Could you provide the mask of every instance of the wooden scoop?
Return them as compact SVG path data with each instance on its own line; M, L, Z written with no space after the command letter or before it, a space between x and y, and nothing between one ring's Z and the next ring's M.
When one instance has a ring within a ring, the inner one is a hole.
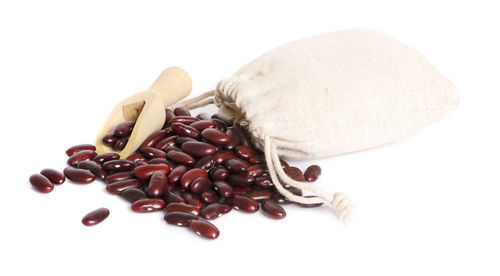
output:
M176 67L169 67L163 71L150 88L146 91L138 93L122 101L115 107L102 127L97 137L96 144L96 150L98 154L113 152L120 154L120 159L125 159L141 146L144 140L154 132L160 130L163 126L165 122L166 116L165 108L189 95L192 88L192 82L190 76L183 69ZM116 126L125 121L136 121L135 125L125 148L121 151L116 151L102 142L102 137L112 131Z

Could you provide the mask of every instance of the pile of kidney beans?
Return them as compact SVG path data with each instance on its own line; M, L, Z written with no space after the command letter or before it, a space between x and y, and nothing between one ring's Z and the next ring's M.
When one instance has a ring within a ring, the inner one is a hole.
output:
M190 228L197 234L213 240L219 236L219 230L207 220L213 220L229 212L234 208L247 213L254 213L261 209L269 218L282 219L287 215L282 205L291 203L275 189L269 176L263 153L253 147L245 130L238 124L223 121L216 115L210 117L204 112L193 118L187 109L177 108L172 111L167 108L165 128L152 134L141 146L136 153L121 161L117 153L96 154L94 145L79 145L69 148L66 152L69 157L64 174L52 169L46 169L30 177L30 182L39 192L46 193L51 192L55 185L62 184L67 178L78 184L88 184L97 179L105 181L107 193L119 196L130 203L132 211L140 213L160 211L165 211L164 219L169 224ZM103 137L103 142L116 150L124 148L133 129L135 122L125 122L120 124L110 133ZM298 181L315 181L321 173L320 167L316 165L309 166L303 175L300 169L290 166L282 159L281 164L287 175ZM89 213L82 219L82 223L88 226L97 224L109 216L109 209L100 208ZM300 189L285 185L284 187L294 194L303 195ZM294 203L302 207L316 207L322 204L313 204L307 205Z

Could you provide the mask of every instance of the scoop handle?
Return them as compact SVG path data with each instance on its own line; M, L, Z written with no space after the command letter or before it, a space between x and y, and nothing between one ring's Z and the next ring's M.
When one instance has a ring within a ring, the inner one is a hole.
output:
M153 92L159 95L160 98L165 107L169 106L174 103L179 101L184 98L188 96L192 88L192 81L190 77L187 72L182 69L178 67L169 67L163 71L149 89L149 92Z

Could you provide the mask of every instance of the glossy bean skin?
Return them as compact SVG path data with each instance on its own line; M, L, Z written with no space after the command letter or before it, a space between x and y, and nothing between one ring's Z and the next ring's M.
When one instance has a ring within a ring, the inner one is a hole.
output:
M313 208L318 207L323 205L323 203L322 202L318 203L313 203L309 204L303 203L293 202L298 206L304 208ZM314 197L316 196L309 195L303 197L308 198Z
M266 164L265 156L263 155L256 155L252 157L248 160L250 164L254 165L257 164Z
M207 171L212 169L215 165L215 161L213 157L214 156L205 156L201 158L195 163L194 168L200 168Z
M126 160L133 161L131 162L137 163L139 161L145 161L146 159L147 158L143 155L139 153L137 154L133 154L127 157Z
M206 112L201 112L203 113L199 113L196 117L200 119L201 120L209 120L211 119L210 115Z
M182 195L181 196L185 201L185 203L195 206L199 209L200 209L203 207L203 203L199 196L190 192L184 192L180 194Z
M133 132L132 131L135 124L135 122L133 121L126 121L119 124L114 128L113 132L115 136L119 137L123 137L128 135Z
M69 157L67 162L69 166L76 167L80 161L89 160L97 156L97 153L94 151L88 150L85 150L75 153Z
M179 136L173 135L175 136L170 136L158 142L155 146L156 149L164 150L166 147L170 146L174 146L177 138Z
M298 196L302 196L303 194L302 190L298 188L294 187L293 187L289 186L291 187L286 187L284 188L293 194Z
M39 173L49 179L49 181L53 184L59 185L64 183L66 178L65 178L64 174L56 170L52 169L44 169Z
M255 177L258 177L263 175L267 168L267 166L263 164L255 164L257 165L253 165L249 167L248 167L247 171L247 175Z
M161 149L167 153L170 151L178 151L182 152L182 151L179 147L175 146L167 146L163 149Z
M217 166L210 170L210 178L214 181L221 180L225 180L229 174L229 173L228 169L222 166Z
M167 108L166 110L165 108L166 119L165 117L165 122L163 128L165 128L169 126L169 122L174 116L175 118L175 115L172 110L171 110Z
M151 147L142 147L141 150L142 155L148 159L159 158L164 158L166 157L166 153L162 150Z
M233 126L232 131L236 133L239 136L240 140L240 145L247 147L249 147L251 146L251 142L248 135L246 130L239 124L238 123L234 123Z
M179 182L181 178L188 169L186 166L182 165L178 165L172 170L168 176L168 180L170 184L171 183L175 184Z
M246 173L249 167L249 164L246 162L238 158L233 158L231 159L225 160L224 163L225 167L229 170L229 172L238 174L239 173Z
M267 176L259 176L255 178L255 182L254 184L259 187L264 188L268 188L272 186L273 184L271 179Z
M226 197L226 202L231 205L235 208L241 210L245 212L252 213L256 212L259 210L259 206L258 202L246 196L234 194L227 198Z
M188 154L192 156L201 157L209 155L213 155L216 151L216 147L212 145L207 143L195 141L189 141L187 142L186 142L181 145L181 149Z
M198 208L195 206L184 203L169 203L166 207L166 212L179 212L190 213L196 215L198 215L200 212L199 208Z
M250 147L249 147L241 145L236 147L235 147L234 151L237 157L238 157L242 159L247 160L256 155L255 151Z
M198 194L199 194L208 190L212 187L212 182L209 178L205 177L198 177L193 180L189 186L190 186L191 193L192 192Z
M221 120L213 118L212 117L212 121L213 121L215 125L214 124L214 128L222 132L226 132L227 131L227 127L225 123Z
M112 161L108 161L103 164L103 168L108 171L115 172L131 171L134 167L134 162L127 160L110 160Z
M222 196L224 197L228 197L232 194L233 188L233 187L228 183L224 181L218 180L213 182L214 189Z
M122 137L117 140L113 146L113 149L117 151L119 151L123 150L128 142L129 138L127 137Z
M214 128L206 128L208 129L204 129L201 133L201 136L208 141L213 144L220 145L224 145L230 142L231 137L224 132L221 131Z
M110 213L108 209L106 208L99 208L85 215L82 219L82 224L86 225L87 226L92 226L100 223L108 217Z
M185 203L186 201L180 196L174 193L173 191L165 190L162 195L161 197L167 204L174 203Z
M177 116L191 116L191 114L188 109L187 109L183 107L178 107L174 109L173 113Z
M103 164L108 161L115 160L116 160L120 159L120 155L116 153L107 153L99 155L98 155L92 159L94 161L102 165Z
M286 197L282 195L278 192L277 192L271 197L271 201L272 200L275 202L283 205L284 204L289 204L291 203Z
M176 146L182 146L183 143L193 141L197 141L199 140L190 137L182 136L178 136L176 140Z
M107 185L106 187L106 191L111 194L118 195L123 191L126 189L131 188L139 188L142 186L142 182L136 179L127 179L123 180L120 180Z
M176 167L175 163L170 160L161 158L154 158L150 160L149 159L148 164L165 164L169 166L171 170Z
M71 147L66 150L66 154L69 156L71 156L76 153L82 151L87 150L91 151L95 151L96 149L96 147L94 145L90 144L83 144L79 145L76 145Z
M48 178L43 175L39 174L34 174L30 176L29 181L33 187L37 190L42 193L50 193L54 188L54 186Z
M153 147L160 141L166 138L167 136L167 132L163 130L158 130L152 134L142 143L140 148L145 147Z
M198 216L190 213L182 212L167 212L164 217L164 220L169 224L175 225L183 227L188 227L194 220L198 220Z
M196 161L193 157L186 153L179 151L172 150L172 151L167 152L166 157L167 155L167 158L175 162L190 165L194 164Z
M213 128L215 127L215 123L213 121L209 120L202 120L191 123L190 126L195 127L198 131L202 131L206 129Z
M270 199L272 197L273 193L272 191L264 189L254 189L246 194L246 196L256 201L262 201Z
M208 173L204 170L197 168L193 168L195 169L188 170L181 178L180 183L180 187L185 190L189 189L191 182L195 179L201 177L206 178L208 177Z
M147 198L147 196L145 192L139 188L131 187L132 188L127 188L121 191L120 193L120 197L131 203L133 203L138 200Z
M313 182L316 181L321 174L321 168L317 165L312 165L308 167L305 172L304 175L305 180L309 182Z
M107 134L102 137L102 142L107 145L111 147L113 147L115 143L116 143L119 138L113 134L113 132Z
M133 170L133 174L138 178L142 180L148 180L151 175L155 172L157 171L161 172L166 175L170 172L170 168L169 165L163 164L146 164L148 165L144 165L137 167Z
M252 189L252 188L248 186L249 187L236 186L238 187L233 187L232 195L233 194L244 195L251 191Z
M197 220L193 220L191 224L189 225L190 229L198 235L199 235L208 239L216 239L219 235L219 231L216 226L207 221Z
M171 125L171 128L174 133L180 136L184 136L196 139L199 137L200 133L197 129L188 125L185 125L181 123L175 123Z
M162 194L164 190L165 186L167 182L167 175L160 171L155 171L151 176L149 182L148 188L147 191L149 196L152 197L160 197Z
M169 123L170 125L174 123L181 123L187 125L189 125L200 120L200 119L195 117L189 116L177 116L171 119L170 119Z
M109 184L117 181L129 179L133 178L131 172L117 172L119 173L110 174L104 179L105 183Z
M229 174L227 178L226 177L226 181L232 185L237 186L242 186L247 187L251 185L255 182L255 178L251 176L236 174Z
M88 170L93 174L99 179L104 180L107 175L107 173L102 167L100 164L94 161L89 160L85 160L78 163L77 167L80 169Z
M209 190L202 192L200 195L201 200L204 202L209 204L214 203L219 201L219 197L217 193L215 191L211 190Z
M203 218L208 219L214 219L219 217L225 214L231 212L232 208L230 205L222 203L212 203L203 208L200 213Z
M217 164L221 164L224 162L229 159L236 158L236 154L231 151L219 151L221 152L217 152L214 156L214 159L216 163Z
M134 202L131 206L132 211L140 213L147 213L152 212L159 211L165 208L165 203L162 199L156 198L147 198L145 199L141 199Z
M229 141L225 144L223 146L224 149L229 150L233 150L236 146L240 145L240 138L232 129L228 129L230 130L227 130L227 134L229 137Z
M286 215L284 208L274 201L269 199L265 200L262 204L262 211L267 215L272 218L277 219L282 219L287 216Z
M69 179L78 184L88 184L92 182L96 179L95 175L90 172L91 171L70 167L68 167L63 170L65 176Z
M291 178L296 181L302 182L305 181L305 178L300 169L295 167L287 167L283 169L286 174Z

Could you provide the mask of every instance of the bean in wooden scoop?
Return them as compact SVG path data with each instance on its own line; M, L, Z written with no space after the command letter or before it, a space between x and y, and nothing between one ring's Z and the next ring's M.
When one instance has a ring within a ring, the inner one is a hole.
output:
M96 144L96 150L98 154L113 152L120 154L121 159L125 159L136 150L149 135L156 131L161 129L164 124L166 115L165 108L182 99L188 96L192 88L192 82L190 76L183 69L176 67L169 67L163 71L157 79L149 89L143 92L138 93L122 101L115 107L102 127L97 137ZM126 121L134 121L136 122L127 144L120 152L116 151L102 142L102 137L114 129L115 126Z

